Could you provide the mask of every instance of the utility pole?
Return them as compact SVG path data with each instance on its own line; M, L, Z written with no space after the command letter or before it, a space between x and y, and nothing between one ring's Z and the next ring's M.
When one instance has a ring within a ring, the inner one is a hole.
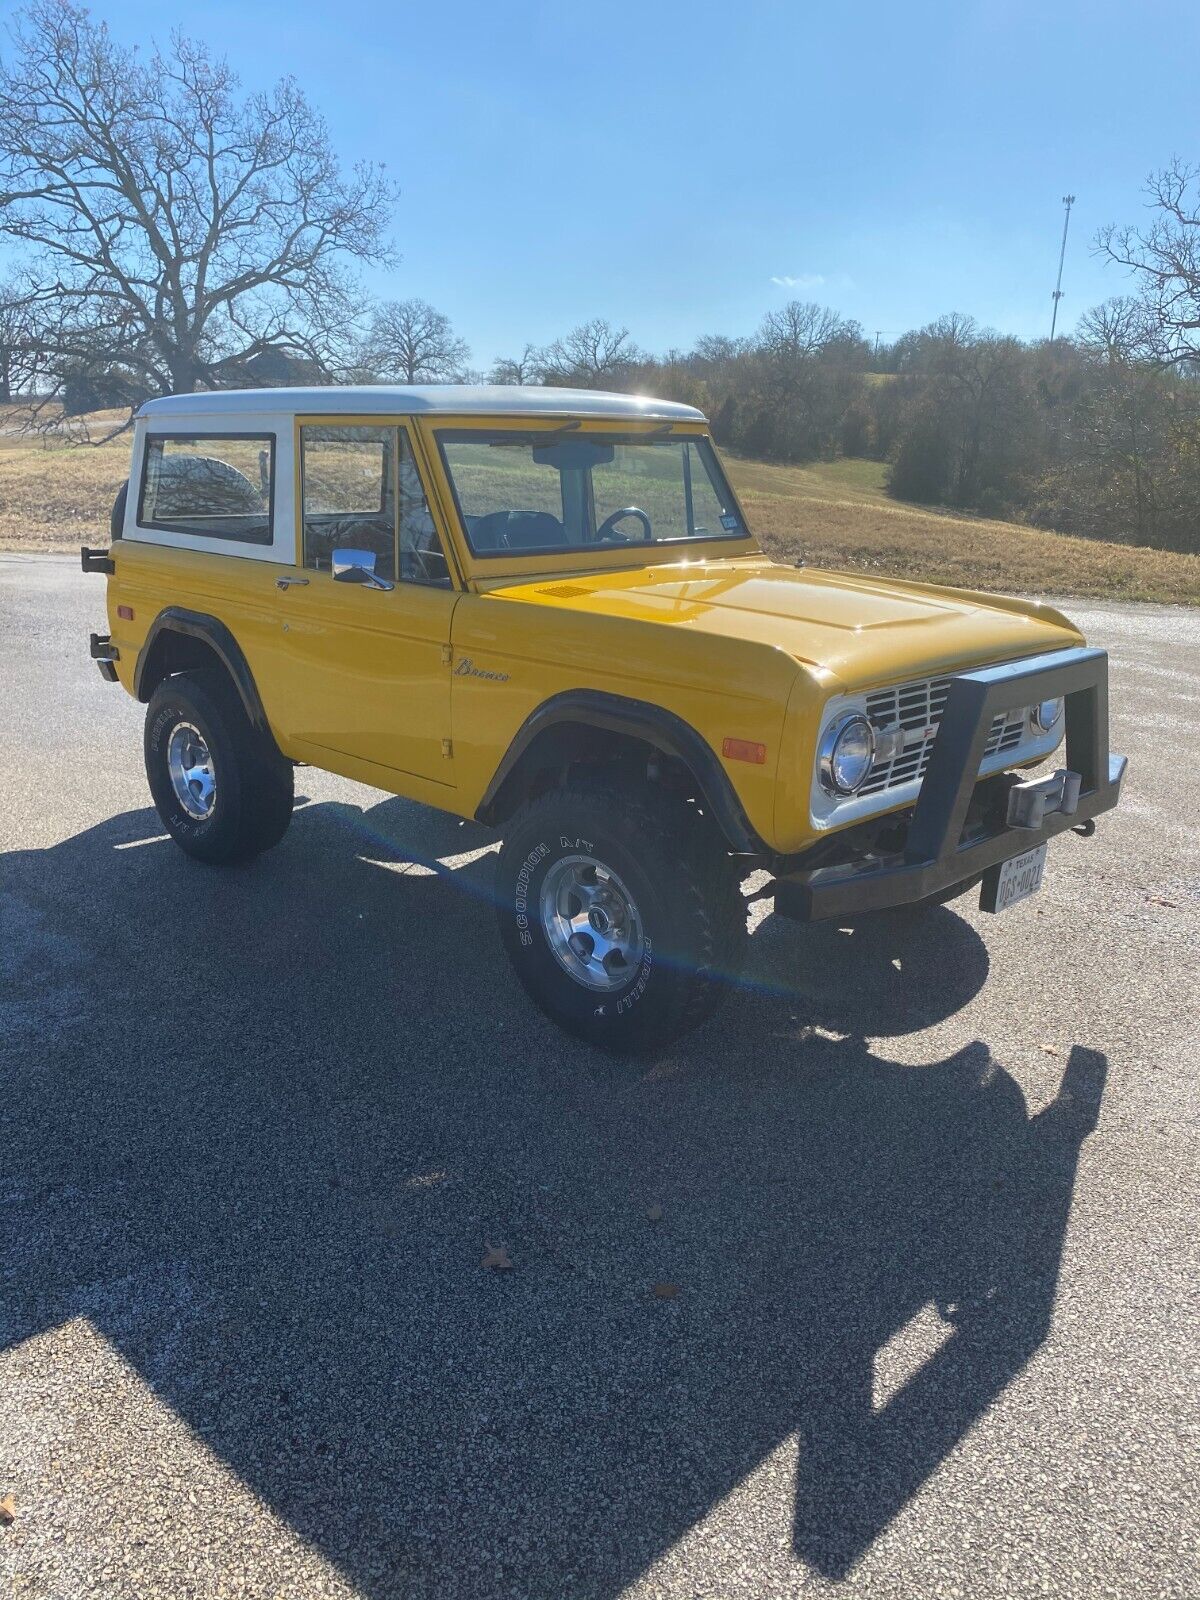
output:
M1069 194L1062 197L1065 210L1064 222L1056 286L1052 296L1053 304L1052 326L1050 336L1051 343L1055 338L1058 307L1063 294L1061 286L1070 213L1076 197Z

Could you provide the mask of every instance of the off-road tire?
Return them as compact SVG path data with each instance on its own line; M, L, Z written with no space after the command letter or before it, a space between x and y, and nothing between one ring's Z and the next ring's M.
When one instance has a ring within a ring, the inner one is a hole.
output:
M247 861L281 841L292 816L294 795L293 768L253 730L230 679L219 668L189 671L166 678L156 690L147 709L144 742L147 775L154 803L165 828L187 854L210 865ZM199 730L211 754L215 785L212 813L202 820L191 816L180 801L170 777L167 754L172 731L183 721Z
M690 807L667 797L608 782L594 786L577 784L550 791L523 807L510 822L496 866L496 909L502 941L518 977L533 1001L563 1029L596 1045L625 1054L657 1049L693 1029L716 1009L741 966L746 938L746 909L735 864L715 830ZM594 858L619 875L636 904L646 937L646 948L628 981L619 989L597 992L569 975L551 947L541 913L541 889L556 863L578 854Z

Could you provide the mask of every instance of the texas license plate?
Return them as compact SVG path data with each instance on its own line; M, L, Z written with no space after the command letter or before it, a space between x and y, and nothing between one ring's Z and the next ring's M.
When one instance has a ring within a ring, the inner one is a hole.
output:
M1048 846L1045 843L1004 862L985 876L981 898L982 909L1000 912L1016 903L1037 893L1042 885Z

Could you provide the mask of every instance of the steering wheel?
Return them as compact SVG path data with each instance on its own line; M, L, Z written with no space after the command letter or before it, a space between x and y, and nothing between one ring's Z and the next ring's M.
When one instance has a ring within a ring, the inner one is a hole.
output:
M623 542L632 542L630 535L619 533L615 525L621 520L627 517L636 517L642 525L642 542L652 541L652 528L650 518L640 507L628 506L615 511L605 518L596 531L596 542L617 538Z
M422 575L422 581L429 586L443 586L444 581L448 579L448 565L441 549L423 549L415 542L406 548L402 548L401 555L411 557L417 565ZM441 562L442 567L446 569L444 573L431 570L430 562L436 559Z

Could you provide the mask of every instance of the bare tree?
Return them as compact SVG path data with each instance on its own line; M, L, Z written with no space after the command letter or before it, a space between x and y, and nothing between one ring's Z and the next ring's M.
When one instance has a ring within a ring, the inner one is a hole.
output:
M1081 317L1075 333L1076 342L1088 353L1101 356L1108 364L1127 364L1150 359L1153 352L1153 330L1148 324L1146 306L1137 297L1115 297L1091 309Z
M793 301L764 317L756 338L753 355L756 424L751 439L765 454L800 459L811 458L834 447L844 415L857 396L869 352L858 324L816 303Z
M1137 278L1147 331L1151 337L1153 358L1166 365L1200 361L1200 168L1177 160L1151 178L1146 188L1157 214L1147 228L1107 226L1097 237L1097 249L1115 263L1126 268Z
M532 344L527 342L524 346L521 356L517 358L498 358L494 363L489 376L490 382L499 385L523 385L537 382L541 374L541 352Z
M1167 465L1162 440L1169 431L1175 379L1164 383L1163 368L1157 360L1157 331L1144 300L1121 296L1093 308L1082 317L1075 335L1082 353L1095 369L1083 402L1075 408L1071 469L1078 500L1085 507L1100 498L1097 489L1128 518L1137 544L1154 537L1160 509L1160 478L1165 482L1189 464L1185 455Z
M894 446L888 484L898 498L927 503L978 504L983 495L996 499L1010 490L1024 451L1030 447L1029 431L1033 414L1031 366L1025 346L987 330L980 330L972 318L954 312L898 339L891 352L900 377L892 389L888 432Z
M48 358L57 363L121 364L151 393L179 392L236 381L251 358L273 351L325 364L351 321L354 304L349 262L385 262L391 254L385 236L394 194L379 168L363 164L344 176L332 151L326 125L291 78L269 92L238 98L238 80L227 63L178 33L145 61L69 0L34 0L11 28L11 48L0 68L0 231L25 250L41 282L36 301Z
M955 375L980 337L980 330L974 318L959 312L950 312L919 329L903 334L893 346L893 361L899 372L941 373Z
M41 344L32 305L30 289L15 279L0 281L0 403L7 404L20 397L28 396L39 378L41 366Z
M859 336L861 331L856 323L849 322L831 309L813 303L793 300L779 310L768 313L761 326L758 337L759 346L773 357L786 362L815 358L836 341Z
M595 388L621 384L641 358L641 353L633 343L626 328L615 328L605 320L597 318L579 325L537 354L536 359L541 381L550 384Z
M467 343L454 335L449 319L424 300L411 298L385 303L376 309L366 341L364 362L382 377L409 383L462 382L470 354Z

